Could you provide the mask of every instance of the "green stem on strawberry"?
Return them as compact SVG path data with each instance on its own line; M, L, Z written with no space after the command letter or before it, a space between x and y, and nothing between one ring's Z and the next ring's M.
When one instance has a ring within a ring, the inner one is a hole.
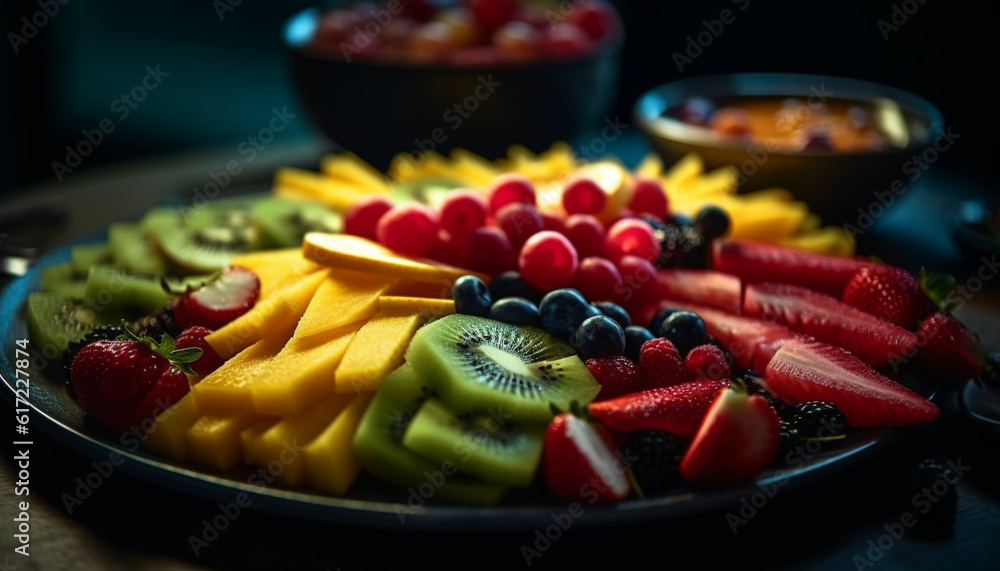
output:
M949 274L938 274L929 272L922 267L917 277L919 285L937 307L949 315L956 306L955 302L947 300L951 293L955 290L957 283L955 277Z
M125 332L117 338L123 340L129 340L144 344L150 347L153 351L167 359L171 364L187 375L196 375L195 371L189 365L198 360L203 354L203 349L196 347L189 347L181 349L175 349L175 341L169 334L163 334L159 341L147 336L139 336L128 327L127 323L123 320L121 326Z

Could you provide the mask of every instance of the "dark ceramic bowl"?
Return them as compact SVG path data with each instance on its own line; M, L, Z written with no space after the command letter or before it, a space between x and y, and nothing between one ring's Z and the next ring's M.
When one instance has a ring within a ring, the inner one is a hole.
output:
M601 43L596 51L579 57L520 64L462 67L450 65L346 60L308 47L322 12L313 7L293 16L284 27L284 41L291 55L292 73L297 94L312 123L333 142L384 170L396 153L408 152L419 157L422 151L446 152L461 147L491 159L504 156L511 145L520 144L539 152L558 140L572 140L590 128L598 127L611 111L617 91L623 36L621 32Z
M929 102L913 94L884 85L846 78L812 75L769 73L746 73L693 78L668 83L643 94L634 107L636 121L668 165L693 152L702 156L707 169L733 164L740 172L741 192L773 187L786 188L830 224L870 225L871 219L904 195L907 187L915 178L913 156L922 154L942 133L944 125L941 113ZM675 112L685 101L697 96L733 104L745 98L773 97L796 98L805 103L828 99L868 105L880 98L894 102L906 127L908 141L901 146L887 146L882 149L846 152L783 149L757 141L748 143L720 137L706 128L690 125L675 117ZM923 159L938 157L936 149Z

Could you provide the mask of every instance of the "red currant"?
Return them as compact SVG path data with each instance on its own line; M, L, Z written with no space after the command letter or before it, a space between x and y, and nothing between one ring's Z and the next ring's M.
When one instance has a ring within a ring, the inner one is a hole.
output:
M458 255L460 267L490 275L495 275L514 268L514 254L510 243L503 231L495 227L481 227L476 229L467 237L467 242L460 250Z
M656 267L649 261L638 256L626 255L619 259L617 265L623 281L622 301L634 303L640 301L651 299L656 296Z
M605 258L593 256L582 259L573 280L570 285L582 293L586 299L593 302L600 301L619 301L623 290L623 280L621 274L616 266Z
M551 231L541 231L531 236L522 247L519 258L519 269L524 279L530 284L545 291L567 286L572 280L578 268L578 258L576 250L567 238L561 234Z
M664 222L669 216L668 196L662 184L658 179L643 177L637 177L634 182L633 189L633 194L628 206L633 212L639 214L646 213L657 217Z
M485 200L479 193L471 190L455 190L449 192L442 203L440 210L441 227L453 236L458 237L466 236L473 230L484 225L488 212Z
M496 226L503 230L515 250L519 249L530 237L544 228L544 220L535 206L522 203L510 203L500 209L496 214Z
M565 211L569 214L596 214L603 210L607 202L607 195L596 182L588 178L580 177L569 181L562 193L562 203Z
M515 173L506 173L496 178L489 192L489 211L494 214L498 212L500 208L512 202L518 202L527 204L536 205L536 194L533 184L525 176Z
M379 195L371 195L360 199L351 206L344 214L344 233L361 237L377 242L376 227L381 217L391 209L393 205L386 197Z
M623 218L612 225L607 232L605 251L608 258L615 261L626 255L634 255L642 258L650 262L655 262L659 258L662 246L656 238L653 228L643 220L636 218Z
M565 229L564 233L574 246L581 258L593 256L603 256L605 247L605 230L599 220L593 216L586 214L574 214L565 219Z
M437 213L428 206L414 203L408 203L393 207L379 219L376 229L377 238L380 243L396 252L407 256L422 257L430 253L434 248L438 239L439 222Z

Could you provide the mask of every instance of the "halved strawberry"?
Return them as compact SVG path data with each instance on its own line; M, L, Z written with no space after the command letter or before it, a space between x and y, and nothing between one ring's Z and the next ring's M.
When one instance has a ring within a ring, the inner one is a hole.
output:
M175 348L180 349L195 347L201 349L202 353L198 359L190 363L191 370L199 377L207 375L214 371L223 364L224 361L204 338L213 331L203 326L192 326L181 332L176 339Z
M174 319L177 326L181 330L198 325L214 330L219 328L243 314L253 307L260 295L260 282L256 273L249 269L238 266L229 266L217 278L197 289L186 292L177 300L173 312Z
M656 274L657 284L657 293L661 297L697 303L704 306L718 309L733 314L739 314L741 310L741 282L739 278L729 274L710 270L676 269L660 269Z
M922 371L927 371L938 378L960 382L982 375L986 358L986 353L979 341L956 319L942 312L936 312L920 322L917 332L919 347L915 359Z
M680 464L682 478L694 484L711 486L739 484L748 481L762 473L774 459L780 444L780 423L778 415L766 399L758 395L748 395L743 386L732 386L722 391L713 402Z
M681 436L689 437L695 434L711 404L720 391L729 385L729 381L708 379L681 383L665 387L645 390L590 404L586 407L589 415L608 428L620 432L629 432L642 429L653 429L666 431Z
M617 449L611 436L603 427L571 413L561 413L550 422L544 439L543 462L547 488L558 498L566 502L586 501L593 503L601 502L608 503L623 500L631 491L631 485L627 473L627 463L616 453Z
M758 283L746 286L743 309L744 315L778 323L827 343L846 349L874 367L882 367L913 353L917 340L916 335L896 325L848 305L835 298L803 287L786 284L770 283Z
M934 312L936 308L933 302L913 275L899 267L884 264L876 266L861 268L845 286L842 298L844 303L912 331L920 320Z
M792 405L810 401L829 401L837 405L847 418L848 427L875 427L911 425L934 421L939 415L938 407L915 392L884 376L844 349L819 342L794 340L787 343L778 350L765 371L765 380L768 390L783 401Z
M838 257L791 249L779 246L744 240L728 239L713 242L712 269L740 277L746 282L767 281L794 284L832 295L839 299L848 281L863 267L874 267L876 263L868 259Z
M127 424L129 428L136 427L147 430L152 426L152 422L158 416L175 404L190 391L190 385L187 375L177 367L171 366L162 373L145 397L135 408Z

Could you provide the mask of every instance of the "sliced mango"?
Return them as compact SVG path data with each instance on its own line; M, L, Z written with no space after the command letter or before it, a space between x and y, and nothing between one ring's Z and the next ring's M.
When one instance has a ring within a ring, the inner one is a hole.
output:
M402 315L381 311L360 329L348 348L335 373L335 386L337 393L356 394L377 389L387 374L403 363L405 351L416 330L427 320L417 314Z
M441 317L455 312L455 302L451 299L429 298L402 296L383 296L379 298L379 313L402 315L416 314L426 319L434 317Z
M659 178L663 173L663 166L662 159L656 153L649 153L641 161L634 170L636 175L637 175L649 178Z
M303 252L306 258L338 269L387 275L415 281L436 282L453 282L459 277L472 273L467 270L430 261L419 261L399 255L384 247L369 240L352 235L311 232L306 234L303 244ZM487 276L479 276L487 280Z
M328 177L354 185L367 192L385 194L389 192L390 186L385 175L349 151L345 151L340 153L323 157L321 161L321 171Z
M342 211L347 209L368 193L352 184L332 179L326 176L307 170L285 167L277 170L274 177L274 186L279 188L286 187L297 189L312 199L323 203L336 210Z
M265 417L256 421L241 431L239 437L242 455L244 464L257 465L267 467L272 459L267 457L263 454L265 449L261 442L263 435L274 426L283 420L277 417Z
M280 288L319 270L324 267L303 257L301 247L285 249L261 251L235 256L230 263L248 268L256 273L261 283L260 299L265 299L272 293Z
M295 337L302 338L318 334L341 327L350 323L366 319L378 310L380 297L395 283L395 279L383 275L362 273L343 270L331 271L311 300L296 329Z
M451 298L453 281L443 280L438 282L428 281L417 281L401 279L384 292L386 296L401 296L427 298Z
M672 187L668 187L678 194L685 194L692 197L711 197L733 193L737 189L739 178L739 171L734 166L723 166L695 178L688 178L675 183Z
M219 329L206 336L206 340L222 358L227 359L265 337L267 333L276 329L284 330L289 323L294 324L301 318L314 294L329 274L329 270L325 269L313 273L286 286L265 299L259 301L251 310Z
M704 171L704 164L699 154L691 153L682 158L673 165L662 175L661 180L669 194L679 184L686 181L700 176Z
M232 416L201 416L187 431L187 437L192 459L197 462L222 471L228 470L240 464L243 459L243 454L240 437L241 432L252 424L260 420L260 416L252 412L248 412Z
M307 484L318 489L337 494L345 494L354 482L360 470L360 465L353 451L352 441L358 425L374 394L370 392L357 395L345 409L311 442L307 445L304 452Z
M265 467L281 482L290 486L299 486L304 484L307 461L304 452L309 443L322 433L354 399L354 395L331 394L317 402L311 407L301 413L284 418L254 438L248 438L245 442L249 448L246 453L251 462Z
M187 431L198 419L200 415L199 405L192 392L190 392L157 417L154 426L146 433L143 445L150 450L178 461L185 461L191 459L191 452L187 438Z

